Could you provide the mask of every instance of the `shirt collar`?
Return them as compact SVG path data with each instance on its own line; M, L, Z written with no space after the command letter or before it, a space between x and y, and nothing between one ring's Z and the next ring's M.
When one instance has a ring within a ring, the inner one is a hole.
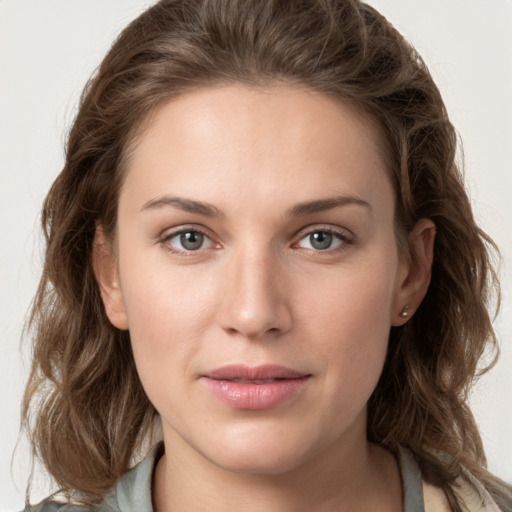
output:
M153 512L151 491L154 469L156 464L164 452L164 444L160 441L138 465L121 478L110 495L105 499L103 510L107 511L134 512ZM421 473L419 467L410 451L404 448L399 448L398 457L404 495L404 512L425 512L424 505Z
M116 485L112 492L107 498L104 503L105 506L103 510L107 511L134 512L153 512L151 487L152 489L152 484L154 468L164 452L164 448L163 441L154 446L145 458L135 467L123 476Z

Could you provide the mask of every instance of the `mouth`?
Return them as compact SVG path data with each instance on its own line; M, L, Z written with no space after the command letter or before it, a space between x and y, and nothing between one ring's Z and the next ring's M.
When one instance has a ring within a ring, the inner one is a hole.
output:
M266 384L282 380L284 380L283 378L267 379L256 379L252 380L240 378L236 378L234 379L226 379L231 381L232 382L246 384Z
M220 399L225 404L236 409L255 410L270 409L289 402L298 396L304 388L311 375L278 365L266 365L255 367L250 367L243 365L229 365L207 373L203 377L208 388L216 398Z

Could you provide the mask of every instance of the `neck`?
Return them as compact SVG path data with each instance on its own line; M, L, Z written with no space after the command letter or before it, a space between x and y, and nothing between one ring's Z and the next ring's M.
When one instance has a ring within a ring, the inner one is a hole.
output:
M251 512L261 512L271 510L277 512L346 512L356 510L364 510L368 512L397 512L402 510L402 491L400 475L395 458L389 452L364 440L344 448L328 446L312 460L308 461L301 466L279 474L250 474L231 471L217 466L190 449L189 453L173 449L174 443L166 446L173 457L162 456L155 471L153 497L155 512L200 512L214 510L221 512L240 510Z

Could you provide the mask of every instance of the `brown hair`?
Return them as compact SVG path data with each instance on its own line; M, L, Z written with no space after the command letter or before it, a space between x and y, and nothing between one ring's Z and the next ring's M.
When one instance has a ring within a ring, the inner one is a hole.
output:
M157 414L144 393L136 371L127 332L118 331L108 321L90 263L96 223L101 221L108 236L115 234L118 196L131 146L156 107L184 91L208 85L238 82L257 88L278 82L308 87L352 103L378 122L385 136L389 171L396 191L396 224L401 240L421 217L434 220L437 230L431 287L419 309L405 326L391 329L388 357L379 383L369 403L368 438L393 450L404 444L414 452L426 479L444 488L453 510L461 510L450 487L463 466L478 477L500 504L512 506L509 488L486 472L482 443L466 399L483 353L496 345L487 307L498 287L489 252L493 242L476 226L456 161L457 139L439 92L419 55L378 12L357 0L162 0L133 21L121 34L86 87L68 141L65 165L44 202L42 221L47 243L43 273L29 322L34 335L34 360L24 399L23 414L35 451L63 491L84 502L98 502L127 469L151 431Z

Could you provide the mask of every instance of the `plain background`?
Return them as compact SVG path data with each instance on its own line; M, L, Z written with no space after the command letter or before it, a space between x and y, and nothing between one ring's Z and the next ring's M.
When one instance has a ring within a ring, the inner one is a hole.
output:
M11 468L11 458L18 438L20 401L29 363L28 350L20 347L21 329L40 274L42 247L38 221L40 206L46 192L62 165L64 140L82 87L99 62L117 33L151 1L140 0L0 0L0 332L0 402L2 406L0 426L0 511L22 510L24 488L30 465L25 440L20 442ZM464 141L467 181L476 216L502 249L504 260L502 267L503 296L502 313L495 322L503 352L499 364L479 382L471 398L487 451L490 470L512 483L512 410L510 397L512 390L512 158L512 0L370 0L373 4L412 41L427 62L444 96L450 114ZM35 498L46 492L42 479L37 477Z

